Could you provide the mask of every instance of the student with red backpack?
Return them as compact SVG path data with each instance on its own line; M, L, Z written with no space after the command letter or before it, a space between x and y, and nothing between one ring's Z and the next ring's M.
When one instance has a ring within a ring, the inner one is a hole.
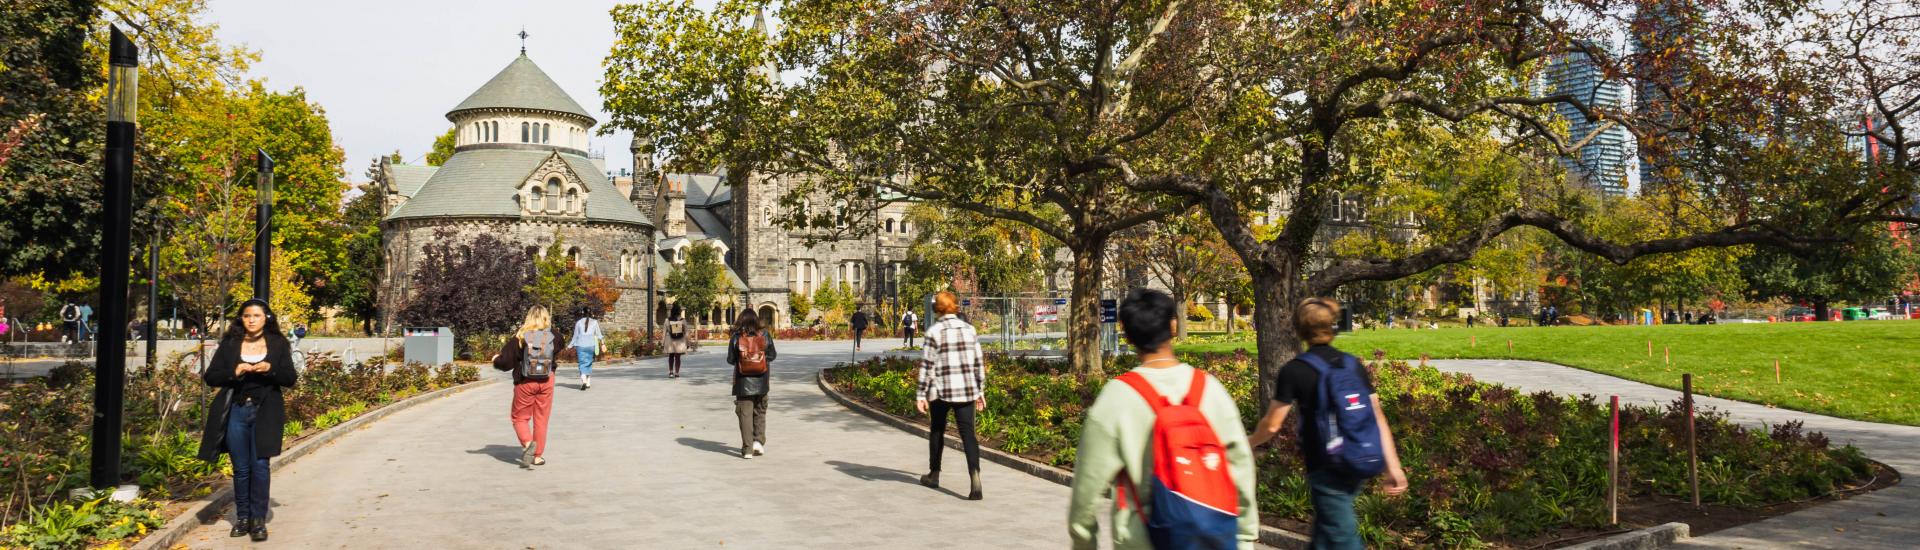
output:
M1107 517L1113 527L1113 548L1202 549L1252 549L1259 535L1253 457L1235 402L1218 379L1175 358L1171 342L1177 331L1178 304L1164 292L1135 288L1120 305L1118 315L1126 338L1139 354L1141 365L1106 384L1086 412L1076 457L1069 511L1069 531L1075 549L1098 548L1099 502L1111 486L1114 505Z
M761 326L753 310L748 309L741 312L731 333L728 348L727 362L735 367L732 386L742 441L741 457L747 459L764 454L767 406L770 381L770 364L777 356L772 335Z
M497 370L512 371L514 383L511 416L514 429L522 450L520 461L523 468L545 465L544 450L547 439L547 429L552 408L557 349L560 343L559 335L551 327L551 316L546 307L536 305L529 310L520 329L491 360Z
M1400 463L1393 435L1374 390L1370 374L1357 358L1331 346L1341 305L1330 298L1308 298L1295 308L1294 331L1310 347L1281 368L1270 407L1256 426L1251 442L1257 447L1270 441L1282 428L1289 411L1299 409L1298 444L1305 463L1314 514L1310 535L1312 549L1363 549L1352 502L1369 478L1387 473L1386 495L1401 495L1409 485Z

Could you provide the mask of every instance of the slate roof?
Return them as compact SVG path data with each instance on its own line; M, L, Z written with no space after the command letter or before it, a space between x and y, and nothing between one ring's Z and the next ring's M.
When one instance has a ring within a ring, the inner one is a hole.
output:
M587 187L586 219L590 220L652 225L650 221L608 181L589 159L575 155L549 151L499 149L478 149L458 152L434 173L421 188L386 219L446 217L496 217L519 218L520 212L514 201L518 188L535 169L551 156L558 154Z
M537 109L571 114L593 120L592 116L584 109L523 53L448 113L450 119L453 113L471 109L497 108Z
M689 207L686 211L687 218L700 228L698 232L706 237L720 240L732 248L737 248L733 235L717 214L708 209ZM688 233L690 237L696 232L690 229Z
M666 178L679 184L686 194L686 205L693 207L708 206L724 200L730 199L731 194L728 186L724 182L724 174L666 174Z
M399 194L404 197L411 197L416 194L440 167L430 166L399 164L389 165L393 183Z

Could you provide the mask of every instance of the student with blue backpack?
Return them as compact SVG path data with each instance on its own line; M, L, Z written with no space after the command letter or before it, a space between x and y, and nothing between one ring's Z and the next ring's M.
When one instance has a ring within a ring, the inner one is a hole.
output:
M1384 473L1388 477L1382 491L1389 495L1402 494L1409 485L1400 463L1393 435L1374 390L1371 376L1357 358L1331 346L1341 305L1330 298L1307 298L1295 309L1294 331L1310 347L1280 369L1269 409L1257 424L1250 441L1256 446L1264 445L1279 433L1290 411L1299 410L1297 441L1305 463L1314 514L1310 535L1310 549L1363 549L1353 505L1354 499L1369 479Z
M1200 549L1252 549L1257 540L1259 522L1256 504L1253 455L1235 402L1218 379L1175 358L1171 342L1177 331L1178 303L1163 292L1135 288L1119 306L1118 316L1126 338L1140 355L1140 365L1106 384L1086 413L1076 458L1069 512L1069 529L1074 549L1098 548L1100 502L1111 488L1113 505L1106 517L1113 531L1113 548Z

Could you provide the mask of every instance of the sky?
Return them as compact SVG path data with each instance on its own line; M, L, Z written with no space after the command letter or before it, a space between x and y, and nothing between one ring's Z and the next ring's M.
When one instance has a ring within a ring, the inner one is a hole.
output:
M526 27L528 55L602 125L608 120L597 92L603 74L600 65L614 41L609 13L613 0L472 1L366 0L287 1L279 0L211 0L207 14L223 44L242 44L261 53L261 60L252 66L251 76L264 79L270 89L287 90L299 86L327 112L336 144L345 150L344 170L350 182L366 183L365 171L375 157L398 150L408 163L422 163L434 139L452 126L444 115L519 55L521 26ZM631 169L630 132L591 137L591 149L605 153L609 170Z

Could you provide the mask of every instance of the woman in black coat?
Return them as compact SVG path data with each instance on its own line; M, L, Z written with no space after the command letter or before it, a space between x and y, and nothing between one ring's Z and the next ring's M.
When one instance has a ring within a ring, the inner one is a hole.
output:
M266 525L269 501L269 460L280 453L286 416L282 392L296 383L297 375L289 344L265 301L254 299L241 304L239 318L231 322L202 378L206 384L219 390L210 406L200 449L200 459L213 463L221 452L229 453L234 479L235 516L230 537L250 536L254 542L268 540Z

